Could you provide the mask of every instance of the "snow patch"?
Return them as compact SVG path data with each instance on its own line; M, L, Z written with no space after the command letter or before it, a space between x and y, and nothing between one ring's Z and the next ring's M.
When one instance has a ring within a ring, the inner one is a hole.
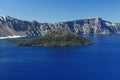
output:
M107 26L111 26L112 24L107 22L105 23Z
M90 17L86 18L81 19L83 20L86 19L101 19L98 17Z
M112 23L113 26L116 26L116 24Z
M6 20L7 17L5 16L0 16L1 21L2 20Z
M13 35L15 36L12 36L0 37L0 39L5 39L16 38L27 37L25 36L19 36Z

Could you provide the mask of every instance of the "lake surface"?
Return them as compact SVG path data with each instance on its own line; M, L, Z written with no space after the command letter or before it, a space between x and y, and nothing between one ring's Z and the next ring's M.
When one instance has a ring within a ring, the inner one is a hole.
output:
M6 40L0 40L0 80L120 80L120 35L99 35L95 36L86 36L89 37L93 41L93 45L89 46L66 47L16 47L15 44Z

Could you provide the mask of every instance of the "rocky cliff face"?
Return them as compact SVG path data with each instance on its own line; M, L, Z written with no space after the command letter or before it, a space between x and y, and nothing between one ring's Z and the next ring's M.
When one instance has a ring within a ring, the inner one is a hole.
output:
M46 34L52 30L59 28L67 28L73 32L79 34L119 34L120 32L120 25L119 23L115 24L101 19L102 18L95 18L97 17L91 18L89 18L77 20L65 22L60 22L52 24L53 23L40 23L36 21L32 21L32 22L16 19L9 16L0 16L0 37L13 36L42 36Z

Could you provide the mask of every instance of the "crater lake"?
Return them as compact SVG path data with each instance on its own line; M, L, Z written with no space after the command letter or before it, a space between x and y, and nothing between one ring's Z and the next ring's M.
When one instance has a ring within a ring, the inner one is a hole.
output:
M53 47L17 47L14 42L11 42L7 40L0 40L0 80L120 80L120 35L84 35L86 36L92 40L93 44L90 46L77 46Z

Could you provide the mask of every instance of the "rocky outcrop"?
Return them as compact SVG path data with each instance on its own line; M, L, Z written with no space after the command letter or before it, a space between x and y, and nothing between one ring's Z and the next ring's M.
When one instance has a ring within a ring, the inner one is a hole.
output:
M108 21L103 20L100 18L96 17L83 19L71 21L65 22L60 22L52 24L53 23L40 23L36 21L28 21L16 19L9 16L0 16L0 37L13 36L42 36L53 30L60 28L67 28L73 32L79 34L119 34L120 32L120 24L118 23L115 24Z

